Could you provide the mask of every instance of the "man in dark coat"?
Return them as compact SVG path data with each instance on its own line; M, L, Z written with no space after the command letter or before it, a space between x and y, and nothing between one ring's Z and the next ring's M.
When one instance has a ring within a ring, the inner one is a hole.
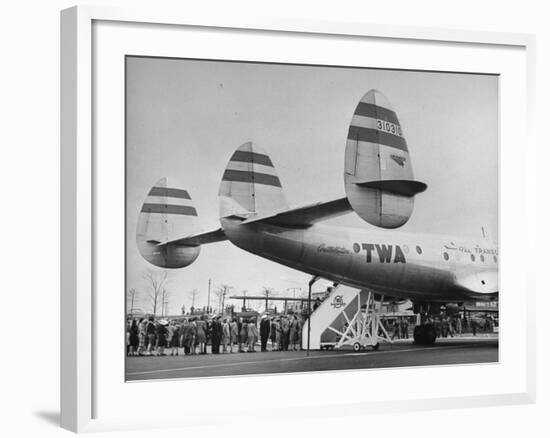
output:
M267 341L269 337L270 329L270 321L265 314L261 317L260 328L261 351L263 352L267 351Z
M223 328L220 322L220 316L212 322L211 327L211 332L212 354L219 354L219 349L221 341L223 334Z

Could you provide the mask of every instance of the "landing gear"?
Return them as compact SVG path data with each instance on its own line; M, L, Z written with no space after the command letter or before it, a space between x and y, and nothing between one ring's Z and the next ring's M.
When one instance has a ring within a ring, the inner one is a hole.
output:
M413 337L414 339L414 343L418 345L430 345L435 343L436 337L436 332L435 327L430 323L421 325L417 325L414 329Z

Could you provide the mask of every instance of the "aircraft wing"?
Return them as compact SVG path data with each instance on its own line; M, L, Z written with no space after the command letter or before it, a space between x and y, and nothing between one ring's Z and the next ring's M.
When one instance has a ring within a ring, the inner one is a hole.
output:
M227 240L227 238L222 228L219 228L214 230L190 235L184 237L163 242L159 242L157 246L161 247L166 245L185 246L199 246L203 244L212 243Z
M260 215L252 217L242 222L242 224L248 224L260 222L286 226L309 226L317 222L325 220L345 214L351 211L351 206L346 197L326 202L320 202L266 215Z

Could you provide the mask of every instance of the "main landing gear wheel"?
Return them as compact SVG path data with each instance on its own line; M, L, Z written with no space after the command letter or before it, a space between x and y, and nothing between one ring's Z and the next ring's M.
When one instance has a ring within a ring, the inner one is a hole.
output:
M415 344L420 345L430 345L435 343L436 337L436 332L433 324L426 324L424 325L420 325L415 327L413 336Z
M361 348L361 344L359 342L355 342L352 347L354 352L359 352Z

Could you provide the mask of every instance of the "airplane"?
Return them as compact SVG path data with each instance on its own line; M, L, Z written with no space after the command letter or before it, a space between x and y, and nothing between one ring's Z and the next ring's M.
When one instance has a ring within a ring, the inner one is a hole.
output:
M425 314L448 303L498 300L498 246L486 239L476 240L453 236L403 232L396 230L408 221L413 211L415 197L427 189L427 185L414 179L410 153L399 121L387 98L379 90L370 90L361 98L354 111L348 131L345 153L344 176L345 197L290 209L271 157L251 142L244 143L235 150L223 174L219 188L219 228L201 233L196 210L188 191L171 185L167 178L161 178L150 190L139 214L136 235L138 249L143 258L157 267L174 269L188 266L197 259L202 245L227 240L243 250L308 274L359 289L368 289L392 299L411 299L416 313ZM375 228L347 228L323 224L328 219L353 212ZM415 327L414 341L419 344L435 342L435 331L430 323Z

